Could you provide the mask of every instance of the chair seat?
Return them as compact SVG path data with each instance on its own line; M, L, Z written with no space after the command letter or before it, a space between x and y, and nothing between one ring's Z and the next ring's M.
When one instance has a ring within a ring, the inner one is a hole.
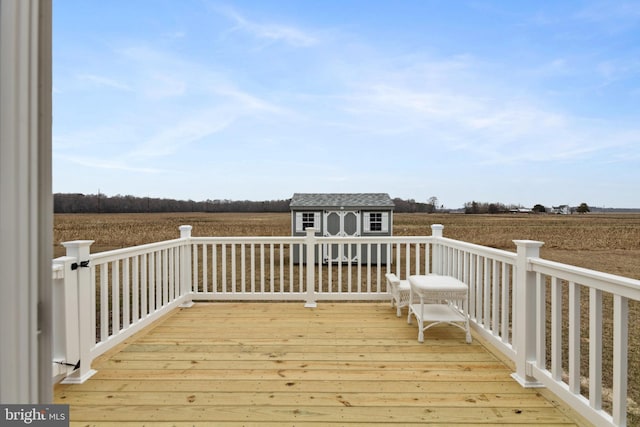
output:
M459 298L466 299L468 288L466 284L452 277L444 276L428 275L430 276L410 276L410 285L414 284L414 292L428 296L429 299L454 299Z
M396 313L399 318L401 315L401 308L409 305L410 301L410 282L407 280L400 280L394 273L387 273L385 276L387 280L387 289L391 296L391 305L392 307L396 306Z
M403 291L409 291L410 287L410 284L408 280L400 280L400 284L398 286L398 290Z

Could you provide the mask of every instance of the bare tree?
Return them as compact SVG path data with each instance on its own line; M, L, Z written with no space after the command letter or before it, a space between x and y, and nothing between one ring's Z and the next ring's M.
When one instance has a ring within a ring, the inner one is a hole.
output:
M430 196L427 202L427 212L430 213L435 213L437 210L439 202L438 198L435 196Z

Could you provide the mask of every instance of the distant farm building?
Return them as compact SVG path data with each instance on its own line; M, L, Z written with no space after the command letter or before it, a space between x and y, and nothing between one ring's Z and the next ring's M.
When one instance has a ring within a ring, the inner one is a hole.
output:
M509 210L509 212L513 214L529 214L533 213L533 211L532 209L524 208L514 208Z
M559 214L569 214L571 213L569 205L561 205L559 206L554 206L552 207L550 212L552 213Z
M294 193L290 203L292 236L302 236L306 234L305 229L313 227L316 231L316 235L331 237L391 236L393 229L393 211L395 204L387 193ZM324 245L321 256L323 263L346 262L356 262L361 257L360 261L365 262L370 257L372 262L377 262L378 255L376 246L372 246L370 255L366 245L354 245L349 249L346 245L341 249L337 243L333 245ZM381 246L379 255L382 263L386 262L386 246ZM298 254L293 258L298 263Z

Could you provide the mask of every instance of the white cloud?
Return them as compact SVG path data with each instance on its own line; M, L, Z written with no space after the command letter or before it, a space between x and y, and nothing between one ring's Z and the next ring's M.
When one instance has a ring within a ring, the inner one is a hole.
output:
M620 25L624 23L637 25L640 21L640 4L636 1L596 1L588 4L582 9L575 14L576 18L586 21L611 25L615 24Z
M399 141L413 139L418 150L427 151L427 147L442 149L443 144L461 156L473 158L480 164L525 164L529 162L580 162L588 159L595 160L613 150L634 149L628 137L623 135L617 124L608 120L586 118L552 104L541 96L515 90L506 83L502 85L500 74L490 74L496 68L467 61L463 63L445 60L421 64L401 71L393 70L392 64L378 68L378 72L359 82L353 93L344 96L344 111L348 112L351 124L365 123L359 128L373 135L399 134ZM551 68L563 69L566 63L560 59L550 63ZM426 70L431 70L428 80L424 78ZM449 63L458 65L444 66Z
M207 144L215 144L215 136L231 127L241 118L262 116L294 114L262 97L241 89L233 81L233 77L210 69L204 61L191 60L142 43L130 43L128 47L114 49L119 60L124 58L128 68L119 71L127 74L131 83L126 89L131 92L110 104L101 104L102 111L113 111L109 114L102 113L94 119L101 124L97 128L85 122L84 127L68 132L57 131L54 137L54 146L58 155L64 156L81 147L100 147L104 159L97 163L95 167L128 170L134 170L120 160L108 161L109 157L136 163L162 157L173 155L191 144L206 140ZM91 74L82 74L81 79L120 89L126 87L113 80ZM75 161L89 164L90 159L74 157Z
M132 89L126 84L121 82L114 79L98 75L92 74L80 74L76 77L82 81L86 81L94 84L100 86L126 91L130 91Z
M155 168L149 168L132 166L122 161L114 159L99 159L94 157L71 155L55 154L54 157L63 160L85 167L94 169L100 169L115 170L149 174L165 173L169 171Z
M187 35L188 34L184 31L176 31L167 33L166 32L166 36L171 39L181 39L186 37Z
M230 126L236 120L237 115L232 112L218 109L213 110L203 111L196 114L177 119L174 123L159 125L154 135L145 140L145 141L129 153L130 156L135 158L165 156L173 154L185 146L220 132Z
M230 85L220 85L211 88L212 92L228 97L231 100L240 105L245 109L249 111L260 111L281 114L286 113L285 109L264 100L247 92L242 91L237 88Z
M628 78L635 78L640 72L640 60L634 58L629 60L609 59L599 62L596 66L597 73L605 80L605 84L610 84L617 81Z
M316 37L296 27L281 24L267 23L267 24L255 22L248 19L235 10L230 8L219 9L223 15L235 22L234 30L245 32L259 39L277 42L282 42L295 47L309 47L317 44L319 41Z
M184 95L187 89L187 84L184 79L178 78L168 74L157 73L150 76L149 80L144 83L144 92L146 96L155 100L163 98L167 98L176 97Z
M528 75L544 77L555 76L565 76L574 72L569 58L555 58L551 60L536 67L533 67L524 71Z

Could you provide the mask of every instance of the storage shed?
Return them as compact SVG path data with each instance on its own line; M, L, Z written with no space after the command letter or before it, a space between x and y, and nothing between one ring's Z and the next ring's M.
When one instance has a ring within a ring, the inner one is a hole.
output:
M358 237L365 236L391 236L393 229L393 210L395 205L387 193L294 193L290 203L292 235L297 236L304 236L306 228L313 227L317 230L315 235L324 236ZM358 258L358 250L357 245L352 245L350 260L348 256L349 249L345 246L341 252L338 245L324 245L321 256L323 263L334 262L356 262ZM359 252L362 262L366 262L369 256L371 262L377 262L376 247L372 247L370 257L367 253L367 247L362 245ZM386 245L380 251L381 263L386 263ZM298 262L298 253L294 250L294 261ZM342 259L338 256L342 251Z

